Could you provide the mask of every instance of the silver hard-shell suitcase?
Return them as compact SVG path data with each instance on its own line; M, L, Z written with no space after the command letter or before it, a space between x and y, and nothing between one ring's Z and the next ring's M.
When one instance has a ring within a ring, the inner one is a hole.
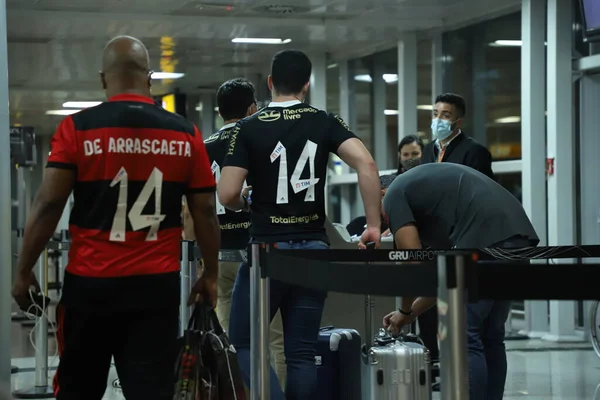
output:
M411 342L405 342L400 339L388 343L384 345L376 345L368 349L364 348L367 354L363 354L367 383L367 399L372 400L432 400L430 361L429 352L422 344Z

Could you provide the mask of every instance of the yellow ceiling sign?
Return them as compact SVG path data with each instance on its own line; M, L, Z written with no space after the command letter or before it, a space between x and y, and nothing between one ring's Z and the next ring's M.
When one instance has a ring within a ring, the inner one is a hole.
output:
M163 36L160 40L160 47L161 51L160 66L161 72L167 72L171 73L175 72L175 68L179 62L174 58L175 52L175 42L173 38L167 36ZM167 79L162 81L166 84L170 84L174 81L171 79Z

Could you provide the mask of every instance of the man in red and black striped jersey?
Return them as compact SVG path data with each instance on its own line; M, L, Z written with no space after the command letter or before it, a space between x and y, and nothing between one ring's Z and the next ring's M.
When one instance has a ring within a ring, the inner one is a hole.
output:
M62 297L57 309L60 362L54 381L56 399L101 400L105 390L112 356L115 362L126 399L173 399L173 373L179 314L179 261L181 229L181 199L185 194L194 222L195 233L204 258L205 274L194 286L192 297L199 295L214 305L217 297L218 255L220 244L219 225L215 210L215 183L201 135L192 123L155 105L150 95L151 76L147 50L141 42L131 37L117 37L105 47L101 77L108 101L98 106L84 110L63 120L53 138L45 176L28 219L13 294L22 309L30 305L29 287L38 285L31 270L58 222L69 194L73 191L75 202L70 218L71 246Z

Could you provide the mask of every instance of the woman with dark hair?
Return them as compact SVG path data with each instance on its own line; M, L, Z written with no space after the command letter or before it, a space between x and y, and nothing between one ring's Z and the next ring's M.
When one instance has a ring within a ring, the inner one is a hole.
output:
M398 149L398 164L397 173L398 175L420 164L423 149L424 145L421 139L416 135L407 135L399 142Z

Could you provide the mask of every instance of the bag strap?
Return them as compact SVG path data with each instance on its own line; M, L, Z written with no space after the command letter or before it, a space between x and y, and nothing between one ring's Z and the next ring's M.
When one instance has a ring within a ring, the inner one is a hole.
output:
M188 326L187 330L190 331L194 331L201 330L201 325L203 317L202 310L203 305L198 303L196 303L193 309L192 313L188 322Z
M190 317L190 322L189 329L193 328L197 330L204 331L212 331L215 335L220 335L225 332L219 321L215 310L211 307L205 304L197 303L191 318Z

